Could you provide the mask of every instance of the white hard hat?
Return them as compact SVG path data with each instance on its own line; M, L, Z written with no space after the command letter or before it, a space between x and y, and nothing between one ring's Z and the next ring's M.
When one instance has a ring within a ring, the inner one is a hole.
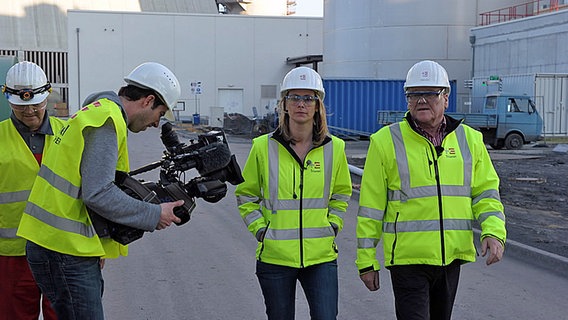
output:
M10 103L16 105L33 105L43 102L48 96L51 91L51 85L48 83L46 75L42 68L33 62L23 61L12 66L8 71L6 75L6 82L2 89L2 91Z
M417 63L411 67L407 74L406 81L404 85L404 89L415 87L442 87L447 89L447 93L450 93L450 86L447 72L441 65L436 62L428 60L424 60Z
M297 67L288 72L284 78L281 87L281 97L284 97L289 90L296 89L305 89L312 90L316 91L321 100L323 100L325 96L325 91L323 87L323 83L321 78L319 74L314 70L310 68L306 67Z
M174 109L181 94L180 84L173 72L161 64L154 62L147 62L139 65L124 78L125 82L131 85L154 90L166 104L169 109L165 116L168 120L174 120L172 110Z

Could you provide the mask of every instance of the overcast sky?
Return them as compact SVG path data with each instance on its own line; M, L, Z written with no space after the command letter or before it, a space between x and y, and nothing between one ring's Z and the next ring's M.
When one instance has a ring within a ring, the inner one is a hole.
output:
M322 17L323 15L323 0L296 0L297 5L296 6L296 16L315 16Z

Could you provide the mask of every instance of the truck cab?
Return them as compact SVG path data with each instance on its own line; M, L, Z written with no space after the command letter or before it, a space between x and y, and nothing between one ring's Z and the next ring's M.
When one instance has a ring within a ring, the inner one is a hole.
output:
M486 143L495 149L500 149L504 147L508 149L520 149L524 144L542 139L542 128L543 122L541 117L537 111L534 103L529 96L524 95L501 93L486 95L483 114L493 114L497 115L497 125L493 128L485 128L484 137ZM481 127L480 130L484 131Z
M447 113L445 114L455 119L462 120L464 124L480 131L483 135L484 142L489 145L494 149L501 149L504 147L508 149L520 149L526 144L543 139L542 138L543 121L537 110L533 101L528 95L510 94L499 92L488 94L478 102L484 101L482 106L474 106L481 112L473 113ZM395 122L401 121L405 115L405 111L381 110L377 112L378 123L382 125L388 125Z

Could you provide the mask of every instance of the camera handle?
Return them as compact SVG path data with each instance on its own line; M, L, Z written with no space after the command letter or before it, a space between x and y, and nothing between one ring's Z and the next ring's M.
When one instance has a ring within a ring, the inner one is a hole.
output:
M184 204L180 207L174 208L174 213L181 221L175 224L179 226L184 224L190 220L191 212L195 209L196 205L194 198L190 197L179 185L178 183L174 183L164 186L164 188L171 197L176 200L184 200Z
M120 224L107 219L88 207L87 208L93 226L98 236L101 238L109 237L114 240L124 245L126 245L142 237L145 231L140 229ZM115 184L130 196L143 201L156 204L160 203L156 193L148 188L136 179L132 178L124 172L117 171L115 175Z
M155 169L159 167L163 164L163 160L161 160L146 165L144 166L129 172L128 174L129 176L133 176L139 174Z

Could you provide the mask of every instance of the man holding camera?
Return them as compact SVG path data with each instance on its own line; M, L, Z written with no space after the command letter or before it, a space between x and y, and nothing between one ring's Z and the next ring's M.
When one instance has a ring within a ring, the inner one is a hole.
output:
M124 78L127 85L122 87L117 94L110 91L93 94L87 98L83 107L68 120L60 131L56 133L53 145L45 155L22 217L17 235L28 240L26 251L31 270L42 292L48 297L60 319L104 319L102 303L103 281L99 263L102 258L126 255L127 248L109 238L98 238L87 208L116 223L148 231L161 230L181 220L173 213L174 208L183 205L183 201L154 204L135 199L124 192L114 183L116 172L129 172L127 140L127 129L136 133L144 130L148 127L157 127L162 116L169 116L180 95L180 85L175 75L168 68L158 63L148 62L140 65Z

